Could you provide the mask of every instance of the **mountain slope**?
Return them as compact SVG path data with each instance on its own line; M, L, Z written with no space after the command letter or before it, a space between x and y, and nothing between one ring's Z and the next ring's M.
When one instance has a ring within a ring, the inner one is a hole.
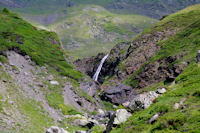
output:
M128 132L126 133L134 132L139 133L143 132L147 133L154 132L199 132L199 88L199 63L195 63L195 58L200 47L200 31L200 23L199 19L200 13L200 5L195 5L168 16L156 25L142 33L129 42L120 43L112 49L109 56L105 62L102 69L99 80L102 84L101 88L103 89L101 98L116 105L121 105L133 114L127 121L119 125L115 125L112 132L115 133ZM93 75L98 65L102 55L88 59L76 61L77 66L86 73ZM161 93L156 90L160 88L166 88L167 92L161 95L157 99L154 92ZM152 104L148 109L146 104Z
M4 8L0 13L0 81L0 132L45 132L48 127L57 126L65 128L70 127L68 130L71 132L81 129L87 129L87 127L83 128L78 125L73 125L69 119L64 117L66 115L73 115L92 112L103 107L100 106L101 102L96 103L97 98L92 97L96 94L90 95L81 89L87 88L88 84L93 85L93 91L97 89L94 82L79 72L75 70L74 66L66 61L67 57L67 52L62 49L61 48L57 35L53 32L49 32L44 30L40 30L30 24L14 13Z
M114 14L109 12L103 8L98 6L94 6L90 5L91 6L83 6L72 8L67 12L70 12L65 18L49 26L48 27L54 31L60 36L62 43L66 49L70 49L70 54L80 58L93 56L100 52L108 52L113 47L116 42L123 40L127 40L131 38L140 32L144 29L152 25L157 22L156 20L141 16L137 15L122 15Z
M37 1L31 0L5 0L7 1L2 0L1 2L5 4L6 5L13 7L18 7L23 8L19 10L25 10L30 12L28 13L36 13L40 12L45 13L52 12L56 12L63 9L74 6L81 5L89 5L87 4L99 5L108 9L115 12L115 11L119 13L125 12L126 13L131 13L144 15L155 18L160 18L164 15L166 15L175 12L188 6L196 4L200 2L199 0L181 0L183 1L177 0L172 1L170 0L139 0L141 1L133 0L103 0L99 1L95 0L83 0L85 1L77 0L60 0L56 1L52 0L35 0Z
M157 0L159 1L147 0L138 1L134 0L133 1L125 0L101 0L103 1L89 0L84 1L76 0L60 0L56 1L52 0L35 0L37 1L29 0L19 0L15 1L11 0L6 1L0 1L0 2L9 7L13 10L19 13L28 21L35 25L44 29L48 29L42 25L44 25L59 34L59 36L65 48L69 50L71 55L72 55L76 58L80 58L87 57L95 55L100 52L107 52L118 42L124 40L128 40L135 35L140 32L145 28L150 27L156 20L141 16L139 16L144 15L155 18L161 18L163 16L176 11L185 7L189 5L195 4L200 2L199 0L190 0L178 1L180 0L171 1ZM89 48L91 52L87 52ZM135 14L140 14L140 15L132 15Z
M200 23L198 15L200 15L200 5L198 5L187 8L184 10L170 16L164 20L162 24L173 20L178 21L178 27L183 29L174 36L166 40L160 42L158 45L161 46L161 50L154 55L150 60L149 63L147 63L136 73L129 79L129 83L139 79L138 83L141 84L141 81L144 86L146 81L147 85L151 84L150 82L154 83L153 87L148 85L145 90L154 89L154 87L164 86L168 89L166 94L156 100L156 102L149 108L139 112L134 113L132 117L125 123L123 124L114 131L112 132L119 132L123 131L128 132L132 131L137 132L199 132L199 94L199 82L198 77L200 76L199 69L199 64L195 63L195 58L197 51L200 47L199 46L199 31ZM175 66L181 66L186 69L179 75L175 75L181 73L179 72L175 73L174 77L168 74L167 78L161 78L156 74L149 75L141 80L140 76L144 76L144 72L150 74L152 71L151 64L154 68L154 74L156 70L161 74L166 73L162 69L169 71ZM164 59L169 59L169 64L167 68L163 68L165 64L159 64L160 66L155 69L155 64ZM152 124L148 124L147 121L151 119L155 114L159 114L159 118ZM158 81L152 81L151 78L158 78ZM170 61L170 58L174 58L174 59ZM137 84L134 84L137 89ZM168 84L172 82L172 84ZM179 20L176 19L179 18ZM193 18L193 20L190 19ZM161 70L161 72L158 71Z

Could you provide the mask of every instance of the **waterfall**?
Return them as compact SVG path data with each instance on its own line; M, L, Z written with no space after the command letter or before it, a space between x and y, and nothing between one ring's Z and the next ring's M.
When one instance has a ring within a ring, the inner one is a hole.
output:
M108 53L105 57L104 55L104 58L101 60L100 65L99 65L97 70L93 77L93 80L97 81L98 79L99 74L102 68L103 64L108 57L109 55Z

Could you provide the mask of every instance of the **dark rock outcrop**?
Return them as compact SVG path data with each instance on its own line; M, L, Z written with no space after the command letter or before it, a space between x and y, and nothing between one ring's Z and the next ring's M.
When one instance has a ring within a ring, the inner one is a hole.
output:
M79 59L77 60L73 63L77 68L78 70L90 76L90 78L91 76L92 78L95 73L102 59L105 55L106 54L101 53L96 56L96 57L94 56L90 58Z
M187 65L188 64L184 62L180 64L172 64L176 61L181 57L172 57L170 56L164 59L160 60L159 60L153 63L154 64L149 64L145 65L144 70L143 68L142 72L137 75L131 80L136 81L137 81L138 84L134 84L136 85L132 87L140 88L143 88L151 84L154 84L162 81L165 80L165 83L169 83L174 81L177 76L182 72Z
M107 101L111 101L109 102L116 104L121 104L125 102L127 100L128 100L130 93L131 95L132 89L130 86L122 85L124 84L119 84L115 86L112 86L103 91L103 94L101 96L102 99Z

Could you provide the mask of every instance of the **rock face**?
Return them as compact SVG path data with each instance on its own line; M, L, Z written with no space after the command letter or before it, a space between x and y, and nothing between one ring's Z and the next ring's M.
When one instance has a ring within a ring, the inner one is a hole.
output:
M86 58L79 60L81 59L76 60L74 63L74 64L77 68L78 70L88 75L92 78L96 71L102 59L105 55L106 54L101 53L96 56L96 57L94 56L90 58ZM101 75L99 75L99 76L101 80Z
M115 104L121 104L127 100L128 100L128 98L131 92L132 92L132 88L130 86L122 85L124 84L119 84L115 86L112 86L103 91L103 93L101 97L104 100L109 101Z
M84 110L86 110L92 112L96 110L97 108L101 106L100 104L102 103L100 102L93 103L88 100L84 97L82 95L82 97L78 95L76 91L74 91L73 86L69 83L68 82L64 84L63 93L64 103L67 105L71 105L75 107L75 108L81 112ZM81 85L80 89L82 87ZM88 83L83 83L86 84ZM98 100L97 98L96 100Z
M46 130L46 133L68 133L70 132L66 131L62 128L56 127L57 126L53 126Z
M95 97L95 95L98 89L99 90L100 90L100 86L94 82L92 81L90 82L82 82L80 85L80 87L84 92L93 97L94 95Z
M160 60L156 61L154 64L150 64L146 65L145 66L142 72L141 72L132 79L133 81L137 81L139 83L132 86L138 88L143 88L151 84L154 84L162 81L165 80L165 83L169 83L174 81L177 76L182 72L187 65L187 63L176 64L169 67L170 64L176 61L180 58L180 56L174 57L168 56L170 57Z
M158 51L160 50L160 48L156 43L169 37L173 35L177 32L177 29L170 31L165 30L161 32L155 32L148 34L142 35L132 42L123 42L115 46L110 52L109 56L106 61L105 61L99 76L99 80L101 84L103 82L105 77L108 76L113 76L112 80L115 84L121 82L133 73L135 72L145 63ZM99 63L104 56L104 55L100 54L95 57L85 59L76 61L74 64L79 68L79 70L87 74L92 77L94 74L97 68Z
M125 109L119 109L115 112L116 116L114 120L113 124L117 124L117 125L121 123L126 121L131 115L131 113L130 113Z

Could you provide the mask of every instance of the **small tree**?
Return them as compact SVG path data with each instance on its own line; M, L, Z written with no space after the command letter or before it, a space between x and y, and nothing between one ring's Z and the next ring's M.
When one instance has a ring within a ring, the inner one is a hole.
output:
M4 8L3 11L5 13L9 13L9 10L6 8Z

